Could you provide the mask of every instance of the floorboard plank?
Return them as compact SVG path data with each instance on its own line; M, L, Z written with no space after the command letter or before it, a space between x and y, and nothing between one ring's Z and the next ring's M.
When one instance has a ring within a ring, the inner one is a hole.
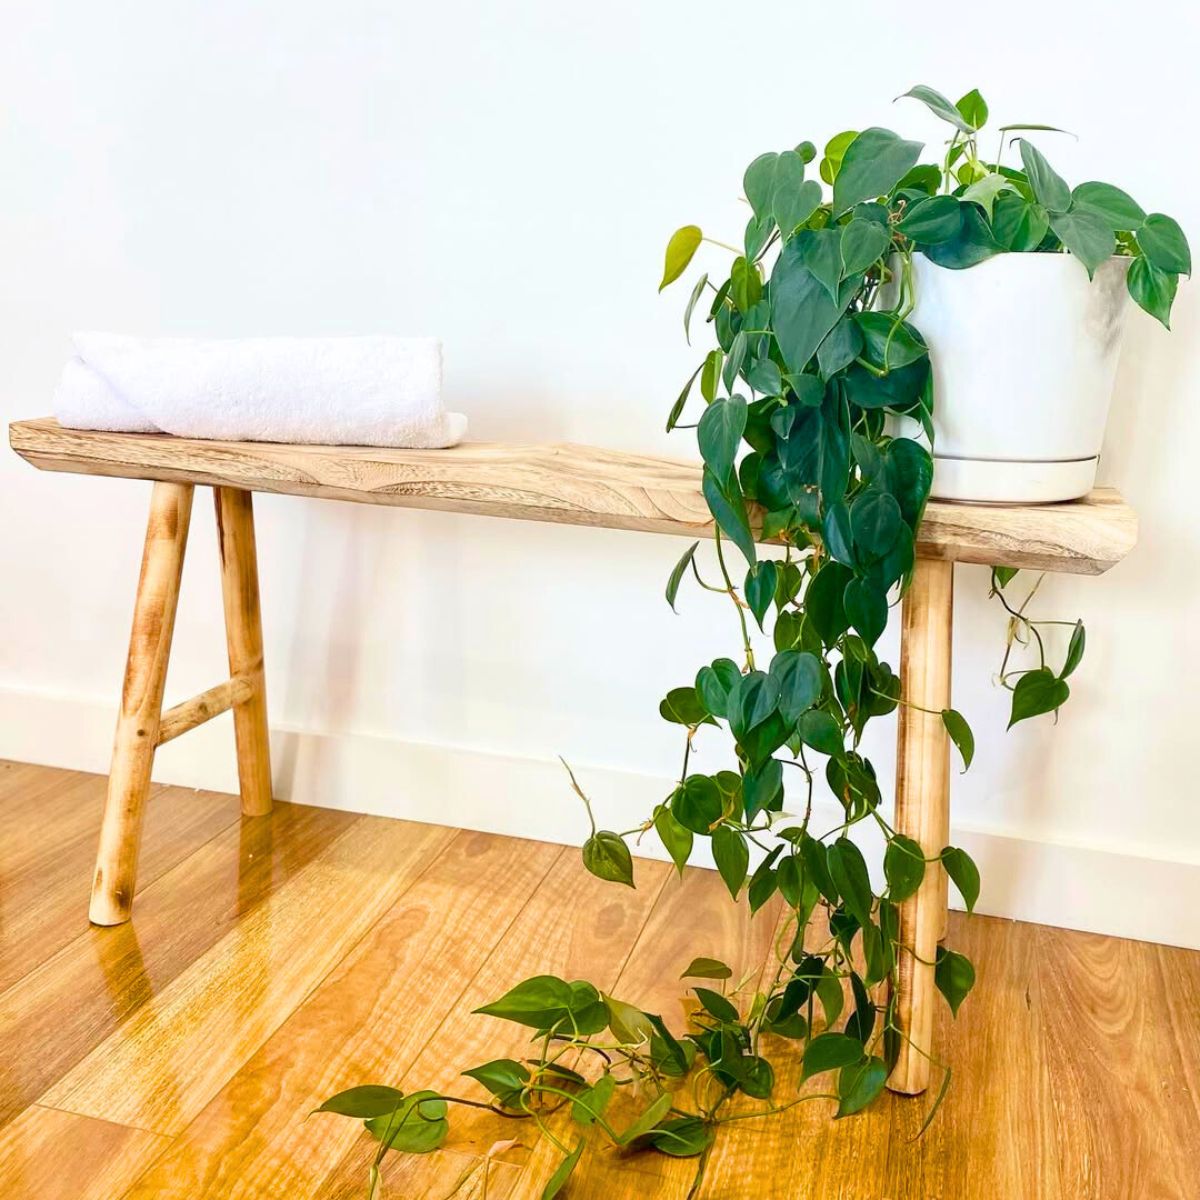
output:
M40 823L52 824L60 838L67 831L64 822L70 819L76 807L73 797L81 787L99 782L103 777L83 772L65 771L0 761L0 810L5 816L7 836L0 845L0 861L12 870L32 855L43 854L51 848L51 842L41 832ZM94 814L95 827L99 828L99 814ZM153 785L159 792L162 785Z
M664 888L614 988L614 995L646 1010L661 1014L676 1033L682 1032L688 1007L684 1002L690 984L679 977L696 955L706 955L726 962L734 969L734 978L760 969L773 943L779 912L774 902L752 918L746 903L733 904L721 878L711 870L687 869L682 880L674 876ZM572 1176L570 1200L648 1200L652 1197L673 1200L685 1195L695 1171L695 1162L652 1154L618 1155L598 1136ZM512 1200L538 1200L561 1155L544 1139L539 1142L525 1172L514 1191ZM618 1129L632 1119L634 1098L622 1094L613 1101L611 1116Z
M104 781L92 776L0 761L0 811L8 823L0 848L0 967L13 981L0 992L0 1195L6 1200L223 1200L362 1200L372 1143L349 1121L304 1115L338 1088L369 1080L483 1095L461 1068L529 1050L523 1030L469 1011L537 972L586 979L683 1027L681 968L698 953L727 959L752 978L770 954L778 914L749 919L712 872L689 871L681 883L665 864L640 863L636 892L586 876L574 850L281 804L269 819L239 820L235 800L164 787L154 798L147 834L151 869L129 925L101 930L86 925L86 896ZM975 961L978 983L956 1020L941 1006L935 1042L955 1080L932 1127L914 1139L933 1097L884 1097L864 1114L834 1123L827 1100L723 1127L699 1200L1188 1200L1200 1193L1200 953L953 913L949 943ZM432 1156L387 1156L382 1200L483 1200L480 1160L498 1142L517 1137L492 1166L488 1200L537 1200L559 1156L524 1125L474 1110L455 1111L448 1147ZM683 1200L695 1163L599 1150L586 1155L567 1194L571 1200ZM778 1099L795 1096L800 1063L777 1044ZM622 1125L633 1107L622 1098L612 1115Z
M86 779L97 777L83 772L0 759L0 805L4 805L4 811L17 820L22 820L49 795L68 788Z
M0 1132L0 1187L5 1200L110 1200L122 1194L136 1176L170 1143L168 1137L36 1105L26 1109Z
M1036 1196L1040 1200L1064 1200L1073 1193L1064 1192L1059 1170L1061 1147L1052 1109L1044 1043L1046 997L1041 986L1037 927L992 918L952 913L948 944L972 960L979 982L955 1019L939 998L934 1044L952 1069L951 1083L942 1106L921 1140L915 1140L934 1100L942 1073L935 1068L929 1093L922 1097L887 1096L892 1123L884 1138L888 1153L878 1172L898 1200L925 1200L926 1196L954 1194L968 1200L988 1200L996 1196Z
M485 1101L486 1091L460 1075L463 1070L499 1057L523 1058L532 1052L527 1030L472 1010L501 996L518 982L541 973L569 979L587 978L603 990L612 988L672 869L656 862L638 862L638 888L632 891L595 878L585 871L575 850L566 850L484 965L480 973L401 1082L407 1089L428 1088ZM518 1139L521 1144L504 1157L523 1162L535 1137L526 1124L458 1106L452 1112L448 1150L482 1157L496 1141ZM354 1200L361 1195L375 1144L365 1136L359 1137L319 1189L320 1200ZM390 1154L384 1164L385 1195L406 1196L409 1188L432 1190L439 1166L424 1174L421 1162Z
M88 897L106 788L105 777L82 775L62 781L64 785L44 795L28 819L17 821L17 836L5 839L5 848L0 853L0 993L88 928ZM148 805L139 869L139 893L213 837L238 822L239 810L236 798L216 793L155 787ZM51 843L40 834L43 823L54 826L56 836ZM5 805L5 820L12 820Z
M1166 1000L1157 946L1043 927L1037 930L1046 1027L1045 1048L1046 1067L1053 1082L1048 1098L1057 1122L1064 1194L1077 1200L1108 1200L1112 1197L1191 1197L1200 1193L1200 1145L1188 1069L1182 1062Z
M488 1160L486 1186L482 1172L483 1160L479 1155L466 1155L450 1150L442 1150L429 1155L413 1156L389 1155L384 1170L381 1200L508 1200L521 1177L521 1167L499 1159ZM345 1197L349 1200L366 1200L367 1189L365 1173L359 1177L342 1179L330 1196ZM561 1200L570 1200L565 1193Z
M1200 953L1176 947L1156 946L1154 950L1159 969L1164 1005L1160 1018L1169 1025L1176 1047L1178 1060L1186 1080L1186 1101L1190 1103L1193 1117L1192 1128L1200 1128Z
M123 1025L47 1091L42 1101L55 1107L173 1135L183 1129L254 1052L411 884L455 835L444 828L362 817L309 863L252 909L235 928L142 1006Z
M429 1156L399 1158L393 1153L389 1158L383 1195L410 1200L508 1200L521 1178L521 1168L499 1159L487 1159L487 1179L482 1173L484 1158L449 1150L443 1150ZM344 1194L357 1200L365 1200L366 1190L360 1179L358 1185ZM343 1192L329 1193L329 1200Z
M563 850L556 846L463 832L379 921L373 930L236 1074L180 1136L172 1151L131 1191L131 1196L199 1200L203 1197L303 1197L315 1194L324 1175L358 1136L361 1127L341 1117L309 1115L328 1096L359 1083L399 1082L419 1053ZM332 916L341 921L353 897L346 897Z
M797 1109L759 1119L749 1118L720 1126L706 1167L700 1196L707 1200L724 1200L756 1192L762 1196L823 1195L819 1191L788 1190L797 1158L812 1159L812 1146L795 1138L801 1122L812 1118L814 1106L824 1129L833 1105L826 1100L809 1100ZM772 1104L783 1105L795 1099L801 1090L801 1065L795 1043L767 1036L763 1040L763 1051L774 1065L776 1084ZM773 943L767 954L759 986L767 994L775 989L781 954L786 954L795 935L796 924L789 911L781 911ZM763 1101L741 1101L730 1104L727 1114L759 1111L766 1106ZM805 945L812 950L818 949L828 936L818 932L816 922L809 929ZM816 1079L803 1089L807 1094L824 1090ZM797 1156L797 1145L805 1144L805 1153Z
M63 948L0 995L0 1126L34 1101L191 964L237 925L254 906L361 818L336 811L279 804L270 819L239 820L140 892L132 921L120 926L100 929L86 923L86 903L90 866L82 878L78 911L83 931ZM165 795L165 815L183 803L182 797Z

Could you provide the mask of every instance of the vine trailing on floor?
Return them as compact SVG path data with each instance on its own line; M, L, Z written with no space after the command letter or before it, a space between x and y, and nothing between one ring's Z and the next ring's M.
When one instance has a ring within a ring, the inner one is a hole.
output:
M1186 239L1173 219L1144 212L1124 191L1096 181L1071 189L1023 134L1046 126L1002 126L993 160L980 154L987 107L977 90L955 103L926 86L908 92L951 126L945 150L923 163L922 145L879 127L832 137L819 161L812 142L754 159L742 181L751 215L724 280L697 279L683 314L688 339L696 312L706 310L718 344L703 358L670 410L667 429L695 428L703 464L703 493L715 522L714 575L704 576L693 544L675 566L665 592L673 608L685 578L726 599L737 621L738 652L701 666L694 680L669 691L660 714L684 731L678 784L642 825L621 834L597 828L588 799L570 776L592 822L583 864L601 879L634 885L629 839L655 830L680 872L703 837L733 898L745 893L754 912L778 893L786 909L770 969L737 981L726 963L699 957L686 971L697 1004L687 1031L676 1034L661 1017L582 982L535 976L480 1010L534 1031L530 1055L494 1060L463 1072L485 1090L486 1100L367 1084L335 1095L321 1109L362 1120L379 1144L369 1186L375 1197L386 1151L426 1152L444 1143L449 1103L472 1105L533 1126L563 1153L542 1197L562 1192L591 1137L601 1135L618 1148L698 1158L693 1195L723 1124L826 1099L842 1118L875 1100L907 1042L893 1000L904 944L899 909L939 861L971 910L979 894L979 873L964 850L947 845L933 858L886 821L874 767L859 749L868 722L906 704L897 676L875 649L913 569L915 547L932 480L933 388L927 343L909 319L915 305L912 255L958 270L1005 252L1071 252L1090 274L1113 253L1130 256L1127 289L1140 306L1167 325L1179 275L1192 268ZM999 677L1013 691L1010 725L1060 708L1085 647L1083 625L1074 623L1062 668L1052 667L1040 627L1027 613L1006 594L1016 571L997 567L992 588L1010 614L1009 645ZM975 981L969 960L943 946L934 965L936 984L955 1014ZM687 225L670 238L660 290L683 276L705 236ZM729 770L693 771L693 750L723 727L734 739ZM780 1095L775 1076L786 1042L796 1043L800 1082L827 1077L825 1088ZM851 831L862 822L874 826L886 842L878 892ZM967 720L950 708L937 714L968 768L975 745ZM813 799L822 778L837 804L835 827L820 830ZM1008 667L1016 644L1035 647L1036 667ZM704 405L694 426L682 421L696 389ZM1000 161L1012 139L1019 145L1020 167ZM782 545L782 557L759 557L760 540ZM629 1117L608 1115L617 1095Z

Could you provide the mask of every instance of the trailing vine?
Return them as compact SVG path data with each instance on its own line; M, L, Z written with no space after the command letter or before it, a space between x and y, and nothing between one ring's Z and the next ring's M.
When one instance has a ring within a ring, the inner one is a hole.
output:
M810 1101L829 1102L838 1118L857 1112L879 1096L906 1040L893 1001L901 958L899 904L916 893L930 864L940 862L971 911L979 894L979 872L964 850L948 845L933 859L886 820L874 767L860 749L868 723L906 703L897 676L875 649L913 570L916 541L932 481L933 389L928 348L909 318L914 308L913 254L958 270L1005 252L1070 252L1090 274L1113 253L1131 258L1126 285L1137 304L1167 325L1178 278L1192 267L1187 242L1173 219L1144 212L1123 190L1095 181L1071 190L1023 134L1046 126L1002 126L994 158L980 152L988 108L977 90L954 103L927 86L908 92L951 126L945 150L922 163L922 145L879 127L834 136L819 159L812 142L754 159L742 180L751 215L724 279L696 279L684 311L686 336L700 311L716 338L669 411L667 429L694 429L703 465L703 492L715 523L713 565L701 567L696 542L670 572L665 597L674 608L686 578L729 603L737 622L737 652L706 664L663 699L659 712L684 735L677 784L639 827L619 833L597 828L591 804L571 774L592 824L582 861L599 878L634 886L629 839L655 831L680 872L705 838L725 885L756 912L778 893L785 908L774 961L762 976L739 981L723 961L698 957L685 972L697 1005L685 1031L584 981L535 976L480 1010L532 1030L532 1052L525 1060L499 1059L466 1070L486 1100L366 1084L331 1097L321 1109L362 1120L379 1145L369 1184L375 1198L386 1151L425 1152L443 1144L449 1103L481 1106L536 1129L563 1153L543 1198L559 1195L591 1139L698 1160L693 1196L722 1125ZM1027 612L1007 591L1016 571L996 568L992 588L1010 615L1009 644L999 678L1013 692L1010 725L1060 708L1084 650L1084 626L1074 622L1062 667L1050 663L1041 627ZM935 964L936 985L955 1014L975 981L966 957L942 946ZM683 276L706 236L690 224L670 238L660 290ZM781 1054L799 1055L802 1079L827 1078L821 1089L777 1096L775 1064ZM882 888L877 891L852 832L865 823L883 837ZM961 713L938 713L966 768L974 752L974 735ZM725 729L734 743L726 770L695 771L694 752L713 753ZM823 782L841 814L833 829L819 829L813 798ZM1033 668L1009 666L1017 644L1038 655ZM900 436L896 418L912 418L925 438ZM631 1118L617 1122L608 1106L619 1093ZM702 405L695 423L683 421L698 391ZM1015 140L1021 166L1001 161ZM762 541L783 549L761 558Z

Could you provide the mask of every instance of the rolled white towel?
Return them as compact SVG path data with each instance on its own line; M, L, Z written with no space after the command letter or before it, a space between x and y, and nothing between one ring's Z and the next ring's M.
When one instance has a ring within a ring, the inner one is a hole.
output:
M466 416L444 411L441 398L441 343L434 338L364 337L302 338L285 337L217 340L175 338L145 339L102 333L77 333L73 340L76 355L67 362L55 398L55 416L66 427L112 431L161 432L192 438L427 448L452 447L466 436Z

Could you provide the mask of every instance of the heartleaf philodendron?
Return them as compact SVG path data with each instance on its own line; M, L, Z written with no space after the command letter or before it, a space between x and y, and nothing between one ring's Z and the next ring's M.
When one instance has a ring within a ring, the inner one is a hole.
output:
M600 879L634 886L635 866L626 841L654 831L681 874L699 840L706 839L725 886L757 915L777 895L784 910L773 961L744 977L705 951L684 969L692 1012L684 1030L585 981L535 975L479 1010L514 1027L499 1056L466 1072L482 1099L367 1084L332 1096L320 1110L363 1121L379 1145L369 1182L376 1200L386 1151L428 1152L446 1139L448 1103L490 1108L500 1124L523 1120L552 1138L562 1157L544 1186L544 1200L566 1191L591 1145L697 1159L694 1195L733 1100L742 1102L735 1119L776 1112L797 1100L777 1097L775 1057L802 1062L802 1098L846 1118L877 1099L900 1054L914 1049L896 1001L901 963L915 951L902 942L900 909L929 887L930 871L944 869L970 912L980 897L979 871L963 848L924 844L889 823L863 737L869 722L907 705L957 748L964 771L975 755L975 736L961 712L913 705L879 650L888 615L908 586L932 475L934 379L926 341L912 324L915 254L955 270L1007 253L1070 253L1089 274L1113 253L1129 259L1127 290L1139 306L1167 326L1180 277L1191 273L1190 248L1177 223L1109 184L1089 180L1072 189L1025 134L1052 130L1048 125L1001 126L1000 153L1017 145L1020 165L983 155L978 136L990 113L977 89L956 101L923 84L906 92L947 126L948 148L927 156L921 144L879 127L837 134L819 154L810 141L760 154L741 181L752 214L723 278L710 261L690 291L683 320L688 337L704 312L716 340L671 405L666 428L694 428L703 465L703 493L716 527L712 567L690 545L669 574L665 597L673 609L688 578L725 599L737 617L738 651L706 662L662 700L659 714L685 736L680 777L646 820L623 834L596 828L589 799L570 776L592 824L583 864ZM1083 623L1038 621L1027 612L1039 581L1014 599L1015 568L995 567L991 589L1008 614L1009 638L999 681L1012 692L1011 725L1061 708L1086 647ZM976 980L965 956L941 946L934 965L935 983L955 1015ZM669 241L659 290L685 275L701 245L727 246L686 224ZM854 835L861 824L885 839L882 870L873 875ZM727 768L714 764L710 739L732 739ZM896 432L906 416L925 429L926 442ZM1035 667L1009 667L1018 646L1037 654ZM694 769L693 744L702 741L707 770ZM945 1095L948 1070L922 1131ZM684 411L703 402L696 421L683 424ZM1060 636L1063 667L1049 662ZM759 539L782 548L759 557Z

